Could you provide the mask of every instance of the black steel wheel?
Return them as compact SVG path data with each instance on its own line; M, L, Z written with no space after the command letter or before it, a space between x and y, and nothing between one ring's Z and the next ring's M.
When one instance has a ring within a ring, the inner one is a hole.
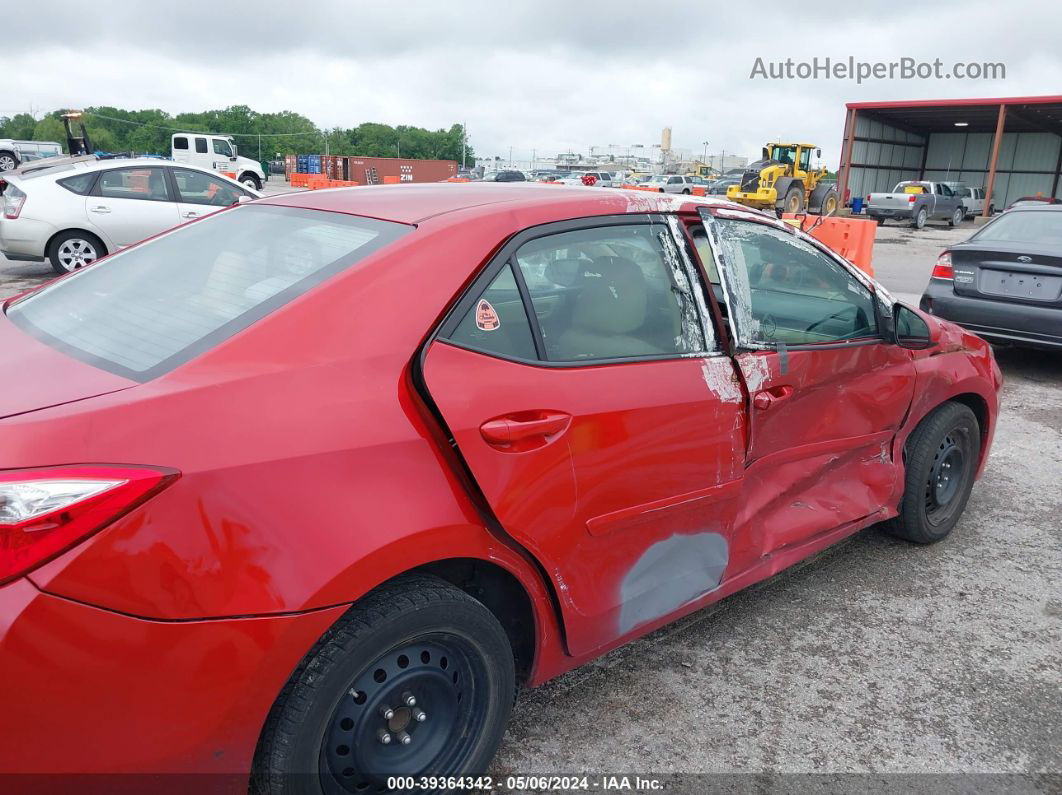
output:
M500 742L513 701L515 677L512 651L503 628L487 607L439 578L408 574L373 591L353 607L317 644L302 662L273 707L256 751L252 793L329 795L388 792L388 777L474 775L484 772Z
M890 532L913 542L926 544L941 540L949 534L961 515L968 501L980 457L980 427L970 407L949 401L924 419L910 436L906 446L905 492L901 502L899 516L885 525Z

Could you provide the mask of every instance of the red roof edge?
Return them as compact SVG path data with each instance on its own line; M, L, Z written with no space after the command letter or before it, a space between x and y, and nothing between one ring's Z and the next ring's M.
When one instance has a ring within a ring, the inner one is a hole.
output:
M1053 103L1062 104L1062 96L1055 95L1051 96L1011 97L926 100L870 102L857 102L845 103L848 110L900 108L907 107L965 107L1028 104L1044 104Z

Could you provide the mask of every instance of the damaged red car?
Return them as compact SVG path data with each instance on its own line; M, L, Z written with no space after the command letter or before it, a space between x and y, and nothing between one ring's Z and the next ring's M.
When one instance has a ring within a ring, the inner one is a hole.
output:
M956 326L893 301L879 285L811 238L757 212L722 201L641 193L473 183L399 186L290 194L241 205L153 238L4 304L0 326L0 559L0 658L5 684L0 773L195 773L237 778L256 792L353 792L395 786L395 776L472 775L486 770L502 737L516 687L540 684L662 624L723 598L875 523L917 544L939 541L953 529L985 464L994 431L1001 375L987 343Z

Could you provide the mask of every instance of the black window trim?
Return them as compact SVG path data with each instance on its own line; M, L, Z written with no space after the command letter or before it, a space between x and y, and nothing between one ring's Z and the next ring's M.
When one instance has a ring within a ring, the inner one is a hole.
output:
M591 367L652 361L663 361L726 356L718 341L705 334L705 325L715 322L702 316L701 302L694 301L694 310L699 317L702 337L706 350L681 353L654 354L569 361L555 361L546 358L544 340L522 271L513 260L517 250L532 240L574 231L615 226L661 226L671 238L677 249L683 244L674 239L674 233L667 221L668 213L639 213L587 217L547 223L529 227L513 235L499 248L450 308L423 346L424 353L436 341L493 358L550 369ZM507 264L511 266L530 326L538 359L534 360L503 354L452 340L451 336L500 271ZM705 281L702 274L697 274L697 289L704 290ZM705 305L710 305L704 296ZM669 271L668 278L673 279Z
M172 203L177 202L168 173L169 169L164 166L151 164L152 165L124 166L100 170L91 190L84 195L110 200L127 200ZM103 196L101 190L102 175L106 173L131 170L143 170L145 169L157 169L162 171L167 193L167 198L161 199L148 197L126 196Z
M822 243L809 235L799 236L795 229L787 225L780 227L769 218L758 218L745 213L731 217L724 215L717 217L725 220L734 220L757 224L788 234L807 244L840 266L851 278L869 291L875 310L876 335L842 340L792 344L756 340L756 347L740 347L731 330L731 339L735 344L735 352L766 351L770 352L785 351L810 351L857 347L890 342L883 333L882 328L881 300L872 280L868 284L854 273L855 266L849 263ZM700 263L703 279L707 282L707 275L703 272L704 264ZM725 264L717 262L717 268L722 269ZM713 212L711 216L714 222L717 218ZM713 240L713 235L709 234L709 241ZM724 297L727 290L723 287ZM696 262L700 262L698 255Z
M171 144L172 148L177 149L181 149L184 151L190 151L191 148L189 144L190 138L192 136L184 135L174 135ZM185 147L178 147L175 142L179 139L183 139L185 143Z

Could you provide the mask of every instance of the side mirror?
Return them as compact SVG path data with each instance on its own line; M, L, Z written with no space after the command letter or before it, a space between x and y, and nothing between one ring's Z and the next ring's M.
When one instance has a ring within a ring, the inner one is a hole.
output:
M817 158L821 159L822 155L821 152L821 148L817 149L816 150L816 158Z
M244 204L253 201L252 197L244 195L239 195L234 203L235 204Z
M924 349L932 346L933 342L928 324L915 310L901 303L896 303L893 308L893 335L895 343L901 347L916 350Z

